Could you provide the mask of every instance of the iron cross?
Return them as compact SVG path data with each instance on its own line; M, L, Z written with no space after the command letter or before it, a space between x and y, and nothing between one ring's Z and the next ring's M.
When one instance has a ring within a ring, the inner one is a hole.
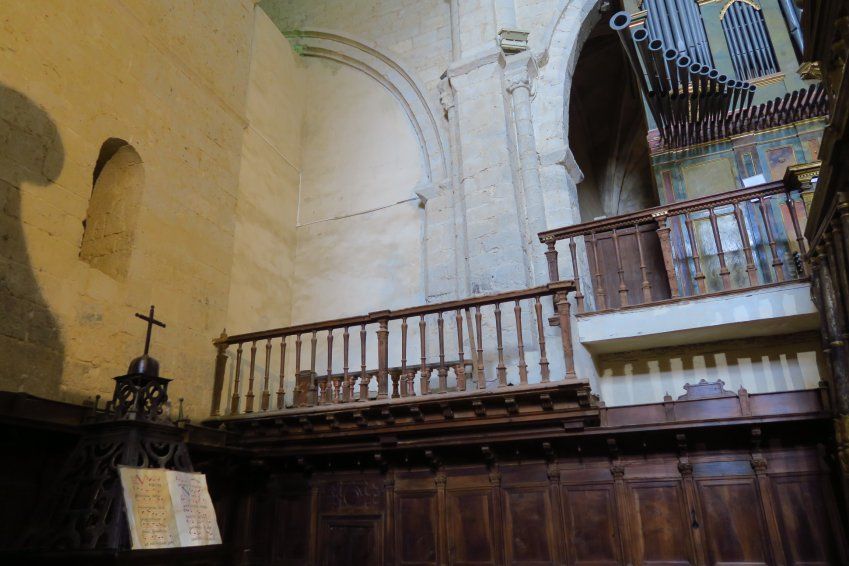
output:
M148 317L140 313L136 313L135 316L147 322L147 329L145 342L144 355L147 356L149 352L150 340L151 340L152 326L155 325L165 328L166 324L154 318L154 313L155 307L151 305Z

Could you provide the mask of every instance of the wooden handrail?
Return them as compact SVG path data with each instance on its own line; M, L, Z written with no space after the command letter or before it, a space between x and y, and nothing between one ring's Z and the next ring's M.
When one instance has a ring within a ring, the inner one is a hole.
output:
M636 223L649 223L659 216L669 216L702 210L712 207L716 207L783 192L786 190L784 181L775 181L747 188L735 190L657 206L618 216L543 231L538 234L539 242L544 243L565 239L574 236L578 236L625 226L632 226Z
M396 310L377 311L369 314L278 328L229 336L224 335L214 340L213 344L235 344L309 333L373 323L381 319L396 320L405 317L409 318L464 308L487 305L502 302L547 296L562 289L568 292L574 290L574 281L564 280L550 283L546 285L523 290L519 290L424 305Z
M682 296L698 295L777 282L805 276L808 269L804 264L807 248L803 224L807 217L807 206L802 194L809 190L785 180L667 204L613 217L549 230L537 234L540 241L548 247L545 253L551 282L559 279L557 242L568 240L573 274L577 289L576 300L579 313L586 312L592 301L596 310L608 310ZM579 275L577 243L582 239L585 245L589 271L583 278ZM740 272L741 261L730 261L734 254L745 261L745 273Z
M544 331L549 322L544 318L541 298L551 296L559 319L565 379L575 379L571 339L568 294L576 289L575 281L564 280L537 287L395 310L378 311L363 315L229 336L224 333L213 342L217 349L211 413L214 417L220 414L230 347L236 345L231 394L225 401L226 413L234 415L287 409L286 397L291 398L291 406L304 407L363 401L369 398L371 382L376 379L378 399L423 395L487 388L485 351L490 356L497 350L497 387L508 386L508 363L515 366L520 386L530 383L526 351L538 351L539 382L549 382L551 373ZM400 364L389 366L390 324L400 321ZM526 346L522 318L535 318L536 343ZM489 336L490 328L483 326L483 307L493 306L495 337ZM319 333L326 342L325 361L319 360ZM505 344L503 325L514 330L510 343ZM417 358L408 357L408 346L417 342ZM512 315L503 316L501 305L511 304ZM377 370L369 367L373 362L369 352L376 353ZM357 359L351 357L351 338L355 342ZM431 375L437 375L437 386L431 391ZM434 362L434 344L438 345L438 363ZM409 340L410 329L417 332L416 340ZM456 350L451 350L452 336L456 338ZM523 312L522 301L532 306ZM302 355L306 341L308 352L306 358ZM287 391L287 381L295 387ZM448 383L453 373L454 386Z

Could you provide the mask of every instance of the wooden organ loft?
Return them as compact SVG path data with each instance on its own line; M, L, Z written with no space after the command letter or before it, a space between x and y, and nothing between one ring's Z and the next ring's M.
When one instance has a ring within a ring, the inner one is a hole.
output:
M793 123L830 115L818 164L796 164L783 175L752 186L716 185L707 194L691 195L676 184L666 194L660 169L660 206L540 233L551 282L536 288L216 338L211 415L202 423L179 423L194 468L207 474L226 548L226 558L191 563L312 565L317 564L847 564L849 457L849 295L849 179L844 152L849 95L845 89L849 14L841 1L804 2L797 28L802 30L805 61L817 63L824 85L786 99ZM575 364L576 325L587 319L692 304L794 286L810 288L819 311L825 379L815 388L755 393L716 381L692 382L647 404L607 406ZM30 516L27 502L51 481L50 470L72 450L82 424L103 411L2 392L0 412L17 465L4 468L0 549L14 548ZM655 110L670 117L664 139L673 144L725 143L736 119L775 120L775 106L761 110L739 101L744 89L709 76L704 81L705 122L686 120L702 104L682 79L666 95L657 90ZM704 61L719 59L701 43L696 52ZM679 0L655 0L646 6L674 6ZM665 32L656 20L647 35ZM569 268L574 278L561 280L560 271ZM747 152L729 149L735 160Z

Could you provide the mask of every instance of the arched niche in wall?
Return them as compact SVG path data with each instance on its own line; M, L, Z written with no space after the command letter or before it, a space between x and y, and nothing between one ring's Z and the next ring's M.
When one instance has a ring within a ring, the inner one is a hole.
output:
M568 109L568 126L569 145L584 177L578 186L578 192L581 220L585 222L603 216L615 216L657 205L657 196L652 182L645 115L640 94L635 87L630 69L617 36L608 26L608 17L603 17L593 28L583 45L573 74Z
M93 267L117 280L123 281L127 278L134 241L136 224L145 179L143 162L136 150L125 141L117 138L111 138L102 145L93 173L93 186L84 226L84 230L79 257Z

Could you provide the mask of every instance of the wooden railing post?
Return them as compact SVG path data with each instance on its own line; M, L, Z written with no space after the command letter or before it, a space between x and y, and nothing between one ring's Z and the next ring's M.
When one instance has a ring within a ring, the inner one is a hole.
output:
M211 416L220 416L220 406L226 369L227 357L226 352L228 347L226 329L224 329L218 339L213 341L217 351L215 364L215 368L211 407Z
M556 240L550 240L546 242L547 248L545 253L548 269L550 282L555 282L559 280L558 255L556 248Z
M657 232L660 243L663 259L672 298L675 298L679 296L678 286L674 263L670 238L671 229L668 224L668 216L664 213L653 215L658 225Z
M568 300L568 293L574 290L574 284L570 281L549 284L549 289L554 292L554 303L556 307L559 322L564 358L565 368L566 372L565 379L575 379L576 375L574 367L574 362L571 329L571 306Z
M389 333L388 326L390 311L386 310L375 313L370 313L369 318L376 320L379 326L377 331L378 353L378 369L377 378L378 392L377 399L386 399L388 396L388 339Z

